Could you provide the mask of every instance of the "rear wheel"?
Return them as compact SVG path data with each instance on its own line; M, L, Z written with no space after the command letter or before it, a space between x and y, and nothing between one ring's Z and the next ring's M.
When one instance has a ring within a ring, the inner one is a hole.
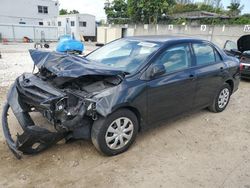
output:
M116 155L123 152L127 150L134 141L136 137L138 130L138 122L137 118L134 113L126 109L122 109L113 113L109 116L106 118L101 118L94 122L91 133L91 138L93 143L98 150L107 155Z
M224 111L224 110L227 106L229 102L232 90L229 84L225 83L221 88L218 93L214 99L213 103L212 105L208 107L210 111L215 112L220 112Z

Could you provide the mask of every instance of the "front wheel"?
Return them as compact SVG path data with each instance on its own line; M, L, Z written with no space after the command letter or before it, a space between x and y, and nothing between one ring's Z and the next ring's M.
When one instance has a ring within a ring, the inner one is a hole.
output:
M98 150L105 154L110 156L112 155L116 155L126 151L134 141L136 137L138 130L138 122L137 118L134 113L129 110L125 109L121 109L121 110L116 111L110 115L106 118L101 118L94 122L91 133L91 138L93 143Z
M224 111L227 106L229 102L232 90L230 86L228 85L230 84L225 83L221 88L218 93L214 99L214 100L212 105L208 107L210 111L218 113L219 112L220 112Z

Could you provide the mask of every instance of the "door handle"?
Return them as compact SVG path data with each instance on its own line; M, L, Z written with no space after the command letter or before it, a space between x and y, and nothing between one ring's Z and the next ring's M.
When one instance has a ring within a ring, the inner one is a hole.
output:
M196 76L192 74L190 76L189 74L189 79L193 81L194 80L196 80Z

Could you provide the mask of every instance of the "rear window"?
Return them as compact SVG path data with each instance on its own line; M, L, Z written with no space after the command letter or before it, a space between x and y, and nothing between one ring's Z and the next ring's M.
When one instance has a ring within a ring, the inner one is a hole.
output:
M207 44L203 44L203 43L200 44L196 43L198 44L193 44L193 47L196 58L196 64L199 65L204 65L214 63L218 60L215 59L220 58L218 51L216 55L214 49L212 46L211 46Z

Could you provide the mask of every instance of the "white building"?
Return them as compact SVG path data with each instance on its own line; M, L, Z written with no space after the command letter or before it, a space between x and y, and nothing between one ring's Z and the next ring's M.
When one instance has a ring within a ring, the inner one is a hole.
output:
M56 19L59 13L59 4L57 0L0 0L0 23L15 24L20 24L25 25L23 24L32 25L40 25L40 26L44 25L44 19L50 19L52 23L46 23L46 25L56 26Z
M34 41L38 41L42 39L49 40L57 40L61 35L70 34L71 36L72 32L77 40L95 40L96 34L96 27L95 16L88 14L75 14L59 16L59 4L58 0L0 0L0 37L5 39L12 41L22 41L24 37L28 37Z
M62 15L57 18L58 32L59 36L62 35L68 34L70 35L73 33L76 39L81 40L83 40L83 38L86 40L95 40L96 34L96 24L95 17L94 15L86 14L72 14L68 15Z

